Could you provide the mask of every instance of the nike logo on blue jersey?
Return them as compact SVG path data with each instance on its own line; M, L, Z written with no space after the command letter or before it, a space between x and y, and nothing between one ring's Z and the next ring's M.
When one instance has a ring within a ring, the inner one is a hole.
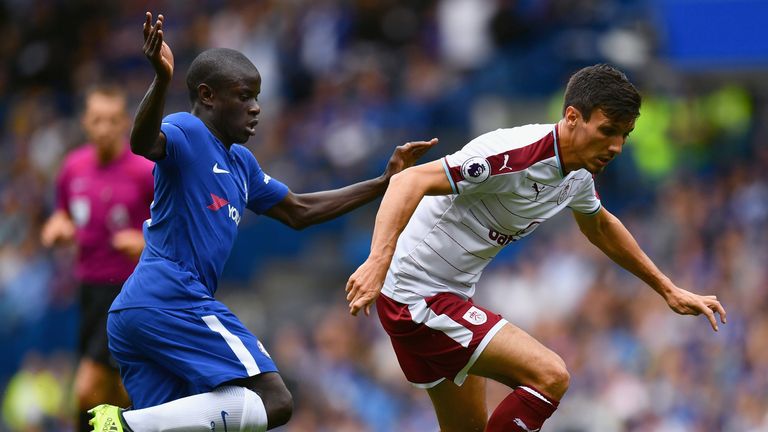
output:
M220 174L230 174L230 172L224 169L222 169L218 167L218 163L215 163L213 167L213 173Z

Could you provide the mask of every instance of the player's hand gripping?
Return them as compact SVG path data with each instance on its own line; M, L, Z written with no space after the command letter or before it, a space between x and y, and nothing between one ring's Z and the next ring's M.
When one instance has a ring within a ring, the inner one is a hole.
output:
M692 315L697 316L703 313L709 321L714 331L719 330L715 313L719 313L722 324L726 324L726 311L714 295L701 296L680 288L676 287L666 300L670 308L677 313L683 315Z
M158 15L157 21L152 25L152 16L151 12L146 12L146 19L143 26L143 32L144 40L143 51L145 55L150 61L155 70L157 78L165 82L169 82L173 76L174 64L174 58L169 46L163 40L163 31L162 29L164 18L162 14Z
M387 179L409 167L413 166L415 162L429 150L433 146L438 142L438 138L434 138L429 141L419 141L409 142L396 148L389 160L383 176L386 180Z
M388 267L388 263L376 262L369 257L350 277L345 288L347 294L346 298L349 302L350 313L355 317L362 308L366 316L370 314L370 308L380 293L386 274Z

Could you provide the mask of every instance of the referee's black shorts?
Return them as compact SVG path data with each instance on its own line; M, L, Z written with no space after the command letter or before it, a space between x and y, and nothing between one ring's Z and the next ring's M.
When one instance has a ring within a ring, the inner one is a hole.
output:
M120 291L122 284L101 284L83 283L80 287L79 301L80 313L79 354L80 358L86 357L118 371L118 365L109 353L107 331L107 319L108 311L113 301Z

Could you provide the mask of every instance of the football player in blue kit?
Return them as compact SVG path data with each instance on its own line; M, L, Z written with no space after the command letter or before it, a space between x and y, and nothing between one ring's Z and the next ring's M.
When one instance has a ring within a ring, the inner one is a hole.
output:
M163 15L153 23L148 11L144 25L144 51L157 73L138 109L131 135L131 151L154 161L155 193L150 217L143 226L146 247L135 270L112 305L108 321L109 348L120 366L122 379L133 402L131 411L104 404L91 410L95 431L262 431L286 424L292 413L292 398L268 353L258 339L221 303L214 299L218 279L232 247L242 212L247 208L258 214L265 214L297 229L337 217L383 194L390 176L411 165L438 140L408 143L395 149L383 176L335 190L294 195L284 184L264 173L253 155L241 144L253 136L260 109L257 100L262 80L255 66L241 53L226 48L203 51L190 65L186 80L192 104L191 113L181 112L163 117L164 99L173 74L173 55L163 38Z

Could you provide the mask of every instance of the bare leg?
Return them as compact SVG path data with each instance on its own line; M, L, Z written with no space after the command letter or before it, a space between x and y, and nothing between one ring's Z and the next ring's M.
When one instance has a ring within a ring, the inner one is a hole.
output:
M440 427L442 432L481 432L485 430L487 418L486 397L486 379L481 377L469 375L461 387L449 380L445 380L436 386L427 390L434 406Z
M78 404L80 431L89 431L93 429L88 425L89 415L85 412L91 408L104 403L124 407L130 406L130 400L122 384L119 373L105 365L84 356L80 362L76 374L74 387Z
M560 356L543 345L524 331L511 324L506 324L493 338L470 370L471 374L482 376L496 380L513 388L522 385L534 387L551 399L559 400L567 390L570 378L564 362Z
M506 324L493 338L471 369L470 373L488 377L507 385L514 389L496 408L488 420L485 432L531 431L538 431L556 409L569 384L569 375L562 359L555 353L544 346L522 330L510 324Z

